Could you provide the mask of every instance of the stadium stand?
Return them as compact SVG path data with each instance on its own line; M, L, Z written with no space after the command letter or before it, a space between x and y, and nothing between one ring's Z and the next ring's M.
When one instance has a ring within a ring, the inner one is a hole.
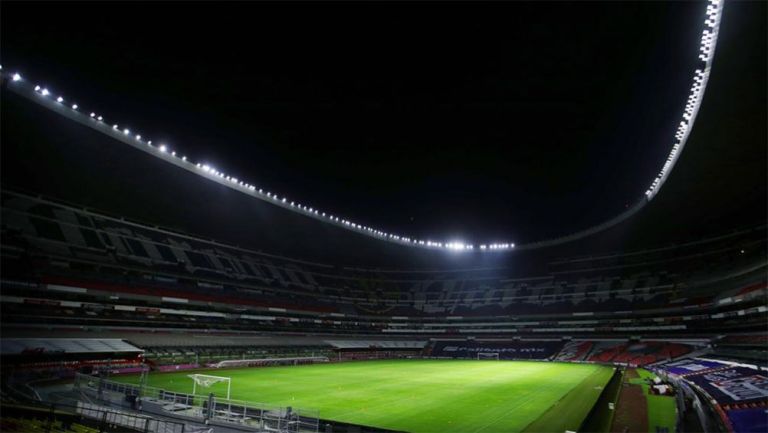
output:
M399 338L415 335L424 338L477 335L482 337L570 335L588 338L647 336L712 338L725 332L749 331L765 319L766 276L764 226L673 247L595 257L564 259L542 265L542 276L518 275L505 268L440 271L386 271L347 268L282 258L114 218L7 190L3 195L2 260L5 268L15 271L4 274L2 308L9 333L33 335L43 316L52 327L84 331L74 336L87 338L90 327L121 334L141 331L139 338L153 338L158 329L176 333L170 345L196 347L184 335L197 335L214 330L242 338L256 338L255 332L343 335L350 333ZM604 361L631 356L620 349L604 353L594 348L589 359ZM671 347L669 354L656 357L679 356ZM219 337L214 344L229 345Z
M5 338L0 341L0 353L4 355L12 354L39 353L80 354L87 353L92 354L115 353L137 353L142 351L142 350L119 339L105 339L101 338L87 339L43 338Z
M570 341L565 344L556 357L555 360L560 361L583 361L591 350L594 343L590 341Z
M181 172L176 165L157 163L172 153L134 136L77 111L77 106L46 98L18 75L4 78L3 114L9 125L22 125L40 117L57 126L55 140L35 128L20 128L3 149L13 162L5 164L0 203L0 313L2 321L0 396L4 407L27 416L0 417L1 431L48 431L89 433L99 431L191 431L177 423L149 429L162 421L133 413L142 402L156 414L193 417L204 432L212 420L257 432L319 431L319 416L299 414L292 406L269 407L218 396L194 392L233 375L200 382L191 371L323 363L322 369L343 361L401 358L484 359L537 361L515 364L563 368L596 368L613 375L587 390L599 396L593 412L612 410L620 389L635 379L657 394L676 393L677 407L714 411L722 426L707 425L706 432L766 432L768 336L763 330L768 319L768 273L766 224L741 216L720 232L670 229L651 237L667 243L639 240L647 234L636 230L632 243L610 242L609 222L584 231L605 236L592 245L579 235L521 245L487 261L467 249L465 262L453 262L426 249L402 252L403 245L387 244L373 254L365 250L366 242L380 242L271 206L234 191L221 192L222 181ZM119 170L154 167L138 179L126 179L101 192L110 199L78 198L88 166L102 179L113 177L102 161L121 159ZM34 405L42 400L36 384L53 384L51 396L81 399L71 413ZM274 238L305 239L301 234L324 233L325 228L338 235L329 244L305 250ZM149 373L191 379L192 391L155 388L147 384ZM201 204L229 208L228 199L238 215L227 219L190 217ZM183 203L144 191L159 183L183 190ZM58 149L63 163L15 166ZM694 92L706 85L711 61L700 57L707 66L696 71ZM704 32L702 56L711 55L713 33ZM698 113L698 99L686 107L686 121ZM712 0L706 10L710 21L720 2ZM50 120L37 104L63 115ZM109 380L124 374L134 374L132 383ZM677 144L663 169L676 162ZM265 235L278 225L283 226L280 236ZM64 393L55 388L61 382L73 386ZM670 432L656 424L643 431ZM477 362L445 362L488 368ZM100 145L129 141L132 147ZM651 199L657 192L655 184L645 195ZM20 85L7 93L9 79ZM364 426L350 426L349 431L365 432ZM154 204L163 211L143 212ZM241 227L250 227L241 243ZM28 176L32 169L47 176ZM29 87L25 101L20 86ZM561 365L566 362L603 365ZM642 394L637 401L655 401ZM689 130L677 132L687 140Z
M606 343L596 350L588 359L592 361L621 363L639 366L657 362L671 360L684 355L691 351L690 346L672 343L648 341L640 343L625 343L613 345Z
M763 431L768 424L766 413L768 409L768 392L765 388L766 378L766 358L761 359L762 365L738 363L711 358L711 354L704 358L691 358L679 361L659 364L653 367L653 371L665 378L669 378L676 386L685 385L683 388L698 394L706 401L713 402L715 410L727 431L741 433ZM759 340L759 336L749 336L736 335L726 336L721 340L740 342Z
M551 359L562 349L562 341L523 341L519 340L501 341L459 341L436 341L431 350L431 356L438 358L462 358L475 359L479 353L491 353L498 354L498 359L529 359L544 360Z

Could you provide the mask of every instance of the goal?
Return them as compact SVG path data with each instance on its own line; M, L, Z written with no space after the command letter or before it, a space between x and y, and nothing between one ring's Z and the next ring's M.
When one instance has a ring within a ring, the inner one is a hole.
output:
M477 355L477 360L499 360L499 353L478 352Z
M231 378L229 377L217 376L201 374L191 374L187 376L193 380L193 388L192 395L194 396L196 392L198 386L205 388L209 387L217 383L222 382L227 382L227 392L226 399L230 400L231 386Z

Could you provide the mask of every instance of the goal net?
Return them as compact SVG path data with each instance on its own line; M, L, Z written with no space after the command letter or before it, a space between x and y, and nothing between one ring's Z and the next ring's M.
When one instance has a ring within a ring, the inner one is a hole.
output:
M499 355L498 353L478 352L477 355L477 359L480 360L499 360Z
M226 398L230 400L231 386L231 378L229 377L217 376L201 374L191 374L187 376L193 380L193 389L192 394L195 395L198 386L202 388L208 388L217 383L225 382L227 387L227 393Z

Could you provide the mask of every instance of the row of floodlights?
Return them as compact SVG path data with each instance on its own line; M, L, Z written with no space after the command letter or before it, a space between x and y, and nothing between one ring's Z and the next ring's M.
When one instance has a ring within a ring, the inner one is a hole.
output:
M191 166L195 168L203 175L229 182L228 186L245 190L254 195L258 195L274 203L293 210L325 221L334 223L348 229L367 234L374 237L407 245L458 251L467 251L475 249L474 245L460 242L436 242L428 240L414 239L382 231L347 220L289 200L262 189L219 171L207 163L196 163ZM179 158L183 163L192 164L188 161L186 156L177 156L176 152L169 149L167 145L161 144L156 147L152 145L152 140L147 140L146 144L155 149L166 158L171 157ZM128 127L121 129L118 124L113 124L111 130L124 137L131 137L140 142L144 142L140 134L131 135L131 131ZM479 250L509 250L515 247L515 243L497 243L488 245L480 245ZM52 93L47 88L36 84L34 91L40 95L46 97ZM96 122L103 123L104 117L94 112L90 112L89 117ZM18 73L14 73L11 77L14 82L22 81L22 76ZM63 96L59 96L55 99L59 104L64 104L65 100ZM74 103L69 107L76 112L79 108L78 104Z
M697 69L694 78L694 82L684 111L683 118L675 135L676 140L661 170L645 194L650 197L660 186L663 179L672 167L684 140L692 126L692 116L700 104L704 89L704 85L709 74L709 67L717 37L717 27L719 26L720 0L710 0L706 10L707 18L704 24L714 30L705 29L702 34L699 58L708 64L704 71ZM198 163L194 166L204 173L230 182L253 193L257 193L294 210L341 225L346 228L366 233L373 236L405 244L458 251L475 249L473 245L456 242L443 243L413 239L381 231L346 220L291 201L289 205L287 198L258 189L254 186L220 172L204 163ZM498 243L500 244L480 245L480 250L506 250L514 248L514 243ZM43 96L48 96L50 91L37 85L34 90ZM157 147L159 153L168 154L168 148L164 143ZM91 111L90 117L100 122L103 121L103 117ZM23 80L20 73L14 73L11 80L15 82ZM130 135L130 130L126 127L121 132L126 136ZM56 100L60 103L64 103L64 97L58 96ZM120 132L119 126L115 124L111 127L115 131ZM73 103L70 108L77 110L79 104ZM141 135L136 134L134 139L142 141ZM176 157L176 151L171 151L169 156ZM187 162L186 156L181 156L181 161ZM146 143L152 147L151 140Z
M690 92L681 121L675 134L675 142L660 172L645 193L649 198L659 188L664 178L672 168L680 150L693 125L693 116L700 106L709 72L716 42L719 23L719 15L721 11L721 0L711 0L706 10L707 19L703 23L711 29L704 29L702 34L699 59L706 63L704 70L698 68L695 72Z

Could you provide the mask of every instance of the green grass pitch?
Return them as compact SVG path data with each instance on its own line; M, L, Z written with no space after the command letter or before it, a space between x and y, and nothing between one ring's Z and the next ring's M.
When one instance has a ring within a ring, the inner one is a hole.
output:
M212 375L232 377L232 399L319 410L321 418L388 429L420 433L563 432L567 430L576 431L592 407L612 374L613 368L595 365L512 361L429 360L384 360L282 367L226 369L205 372ZM192 372L149 374L148 385L191 394L193 381L186 376ZM225 385L217 384L201 394L213 391L220 397L226 394ZM138 376L123 376L115 379L128 382L138 382Z

